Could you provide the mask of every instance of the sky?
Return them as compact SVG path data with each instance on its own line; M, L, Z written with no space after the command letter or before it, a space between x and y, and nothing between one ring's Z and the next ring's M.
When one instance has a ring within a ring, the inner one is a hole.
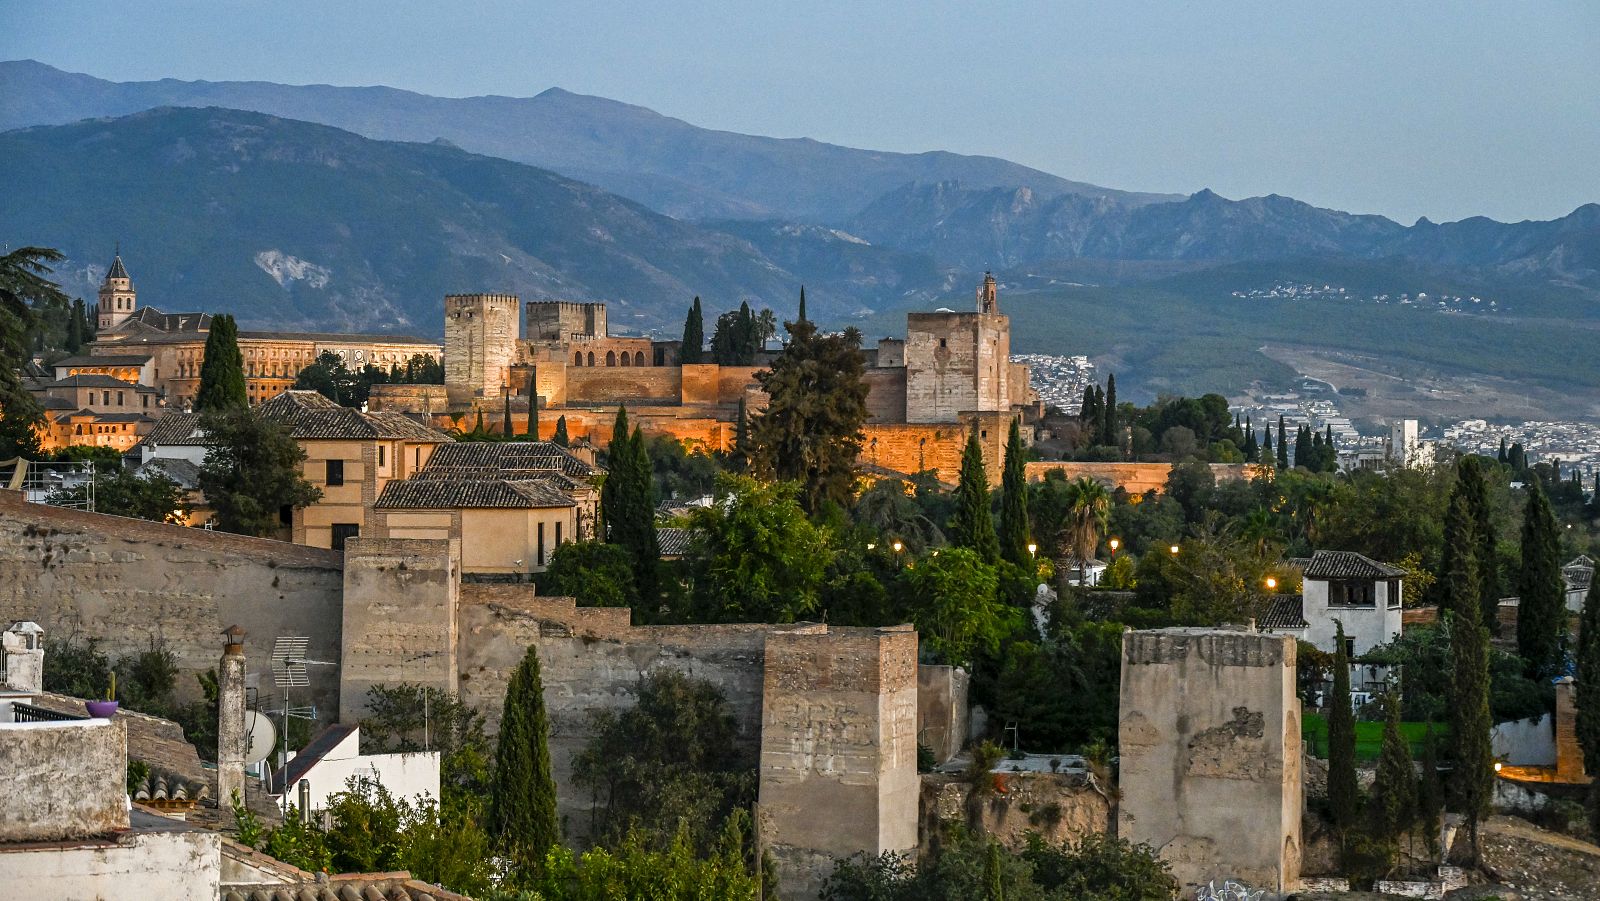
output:
M1600 197L1600 2L1565 2L1171 2L834 2L566 2L366 0L119 0L0 0L0 59L32 58L63 69L120 81L164 78L392 86L430 94L530 96L552 86L638 104L705 127L895 151L943 150L1000 156L1066 177L1118 189L1186 193L1208 188L1231 198L1277 193L1336 209L1442 222L1480 214L1506 220L1555 218Z

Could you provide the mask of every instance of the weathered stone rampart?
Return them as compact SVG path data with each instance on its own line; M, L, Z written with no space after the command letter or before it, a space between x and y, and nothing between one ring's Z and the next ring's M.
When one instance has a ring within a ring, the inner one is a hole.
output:
M1025 465L1026 480L1030 482L1043 481L1051 472L1060 472L1069 480L1085 477L1093 478L1111 488L1122 488L1131 494L1142 494L1151 490L1163 492L1173 467L1172 463L1043 461L1032 461ZM1221 482L1244 480L1270 475L1272 469L1256 464L1208 464L1216 481Z
M248 669L260 676L263 697L276 695L267 663L275 637L297 635L309 637L308 657L320 660L339 660L341 635L342 555L333 551L204 530L28 503L16 492L0 491L0 621L37 621L51 638L94 638L111 657L146 651L156 639L175 655L179 669L178 691L187 700L200 697L196 675L215 668L221 630L236 623L246 629ZM338 676L331 667L312 667L310 688L296 692L295 704L314 704L330 712L338 709Z
M1295 889L1300 871L1302 809L1300 711L1295 689L1296 646L1292 637L1244 631L1177 628L1124 633L1121 691L1119 835L1154 846L1186 886L1232 877L1260 890L1285 891Z
M10 723L0 726L0 771L8 787L4 803L0 803L0 842L55 841L102 835L128 826L126 775L126 729L119 720L94 719L58 722Z

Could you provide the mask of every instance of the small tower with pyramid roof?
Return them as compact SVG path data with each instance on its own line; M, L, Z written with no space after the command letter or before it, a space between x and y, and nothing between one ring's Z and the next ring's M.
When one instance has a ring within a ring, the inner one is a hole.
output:
M98 292L97 328L103 331L115 327L131 316L136 310L136 292L121 258L119 247L111 266Z

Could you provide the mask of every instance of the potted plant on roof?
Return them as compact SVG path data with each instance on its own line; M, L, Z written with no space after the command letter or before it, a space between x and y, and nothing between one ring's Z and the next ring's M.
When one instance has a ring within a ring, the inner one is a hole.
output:
M113 670L109 675L108 685L105 700L94 700L86 701L86 707L90 716L96 718L109 718L119 709L119 704L116 698L116 674Z

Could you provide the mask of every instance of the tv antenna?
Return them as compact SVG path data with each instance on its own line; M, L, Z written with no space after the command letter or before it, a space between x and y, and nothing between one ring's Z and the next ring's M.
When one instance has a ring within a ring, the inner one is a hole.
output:
M305 655L310 639L305 636L280 636L275 640L269 663L275 685L282 690L282 703L281 714L283 718L281 766L288 767L288 735L290 718L312 721L318 719L315 705L293 707L290 702L290 689L309 686L308 666L336 666L333 662L308 659ZM288 785L279 786L281 799L286 808L288 801Z

